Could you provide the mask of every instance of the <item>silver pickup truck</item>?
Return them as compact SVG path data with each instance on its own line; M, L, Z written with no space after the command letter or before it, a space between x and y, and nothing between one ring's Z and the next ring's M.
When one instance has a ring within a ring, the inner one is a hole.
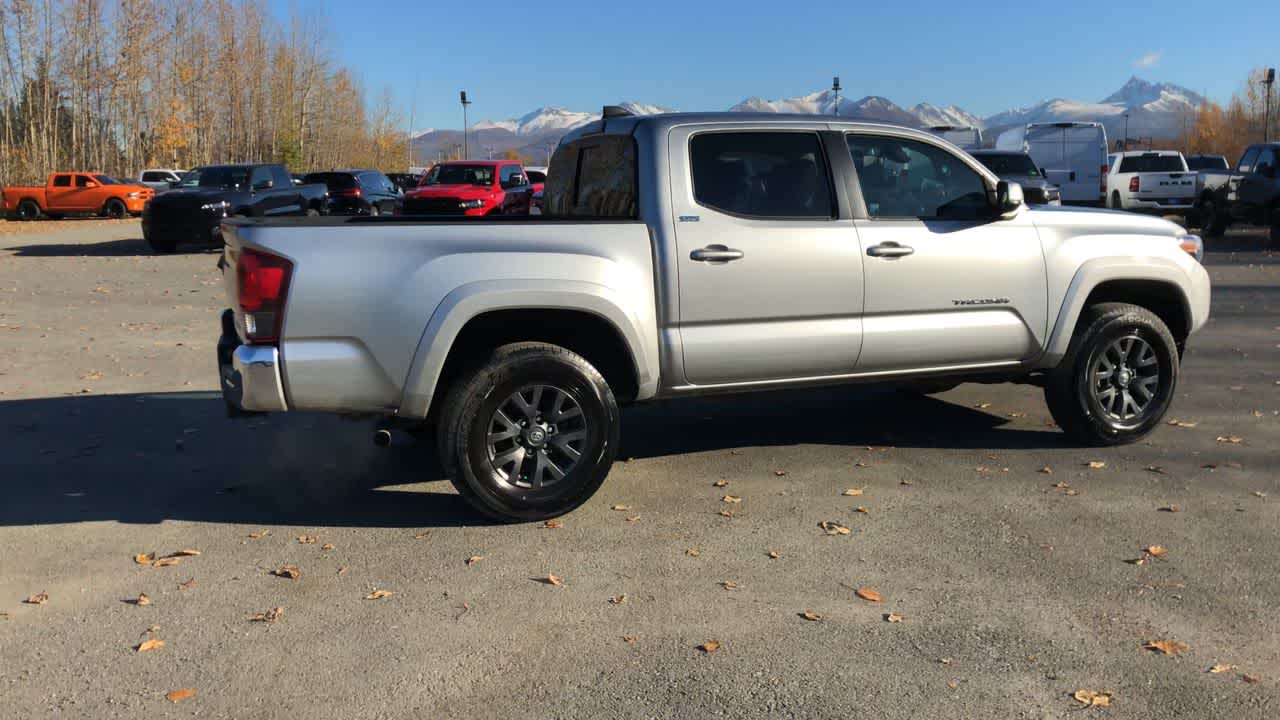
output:
M311 218L226 221L222 265L229 299L218 350L224 396L232 413L300 410L383 416L436 434L442 460L459 491L481 511L504 520L535 520L566 513L589 498L602 484L618 451L621 404L701 394L865 381L909 381L930 392L966 381L1008 381L1040 385L1056 423L1075 441L1098 446L1132 442L1157 426L1173 399L1183 345L1208 320L1210 289L1199 238L1164 220L1109 211L1025 205L1019 185L1003 181L946 140L908 128L811 116L686 114L634 117L607 108L603 119L567 135L551 159L542 216L526 218Z

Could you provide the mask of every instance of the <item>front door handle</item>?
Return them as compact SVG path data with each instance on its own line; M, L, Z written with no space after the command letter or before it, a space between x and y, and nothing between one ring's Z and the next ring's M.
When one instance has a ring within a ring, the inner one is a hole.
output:
M885 242L880 244L872 246L867 249L867 255L875 257L900 257L910 255L914 253L914 248L901 245L895 242Z
M730 248L724 245L718 244L715 244L694 250L690 254L690 260L706 262L725 262L740 259L744 257L743 251Z

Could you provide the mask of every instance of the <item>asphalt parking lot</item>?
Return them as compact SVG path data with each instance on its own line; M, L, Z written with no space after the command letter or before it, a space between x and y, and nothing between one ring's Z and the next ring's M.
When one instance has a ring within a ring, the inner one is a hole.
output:
M639 406L624 413L622 458L599 494L557 527L491 525L472 513L442 478L431 449L404 435L385 451L372 447L370 423L302 415L228 421L216 392L217 313L225 304L211 251L151 256L134 221L78 221L0 230L0 717L461 717L1275 718L1280 712L1280 254L1259 251L1260 235L1238 232L1211 246L1206 262L1215 284L1211 322L1190 344L1170 421L1139 445L1103 450L1072 447L1052 425L1038 389L970 384L933 398L868 386ZM1110 707L1086 708L1072 696L1083 689L1110 694ZM195 694L174 703L165 694L184 688ZM296 580L272 574L296 567Z

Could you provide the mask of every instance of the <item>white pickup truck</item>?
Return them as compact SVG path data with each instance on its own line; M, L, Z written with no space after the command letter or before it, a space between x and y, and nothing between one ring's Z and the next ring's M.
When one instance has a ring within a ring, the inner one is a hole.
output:
M1191 209L1196 198L1196 173L1189 170L1184 158L1179 151L1119 151L1110 156L1107 178L1108 207L1138 212L1162 213L1181 213Z
M530 218L364 218L228 219L222 265L230 303L218 348L223 394L232 413L300 410L374 415L436 433L441 458L459 491L481 511L504 520L535 520L562 514L583 503L601 485L618 451L621 404L710 393L867 381L912 381L932 391L966 381L1009 381L1041 385L1058 425L1077 442L1102 445L1131 442L1155 428L1173 400L1184 343L1208 320L1210 290L1199 239L1165 220L1106 211L1024 205L1019 185L1003 181L952 144L919 130L815 116L680 114L634 117L607 107L603 119L567 135L550 161L544 215Z

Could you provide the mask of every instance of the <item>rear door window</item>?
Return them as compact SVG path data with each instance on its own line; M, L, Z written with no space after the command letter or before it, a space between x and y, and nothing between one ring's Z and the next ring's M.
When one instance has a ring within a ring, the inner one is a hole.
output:
M548 171L548 180L544 192L544 214L550 216L588 217L616 219L636 219L638 212L636 147L634 139L628 135L596 135L581 138L560 146L553 155Z
M72 183L72 177L69 175L56 175L54 178L53 187L71 187Z
M711 132L695 135L690 140L689 148L694 198L700 205L735 216L769 219L829 219L835 216L827 164L819 135L813 132L745 132Z
M87 175L75 175L75 186L78 188L84 188L88 186L90 179Z

